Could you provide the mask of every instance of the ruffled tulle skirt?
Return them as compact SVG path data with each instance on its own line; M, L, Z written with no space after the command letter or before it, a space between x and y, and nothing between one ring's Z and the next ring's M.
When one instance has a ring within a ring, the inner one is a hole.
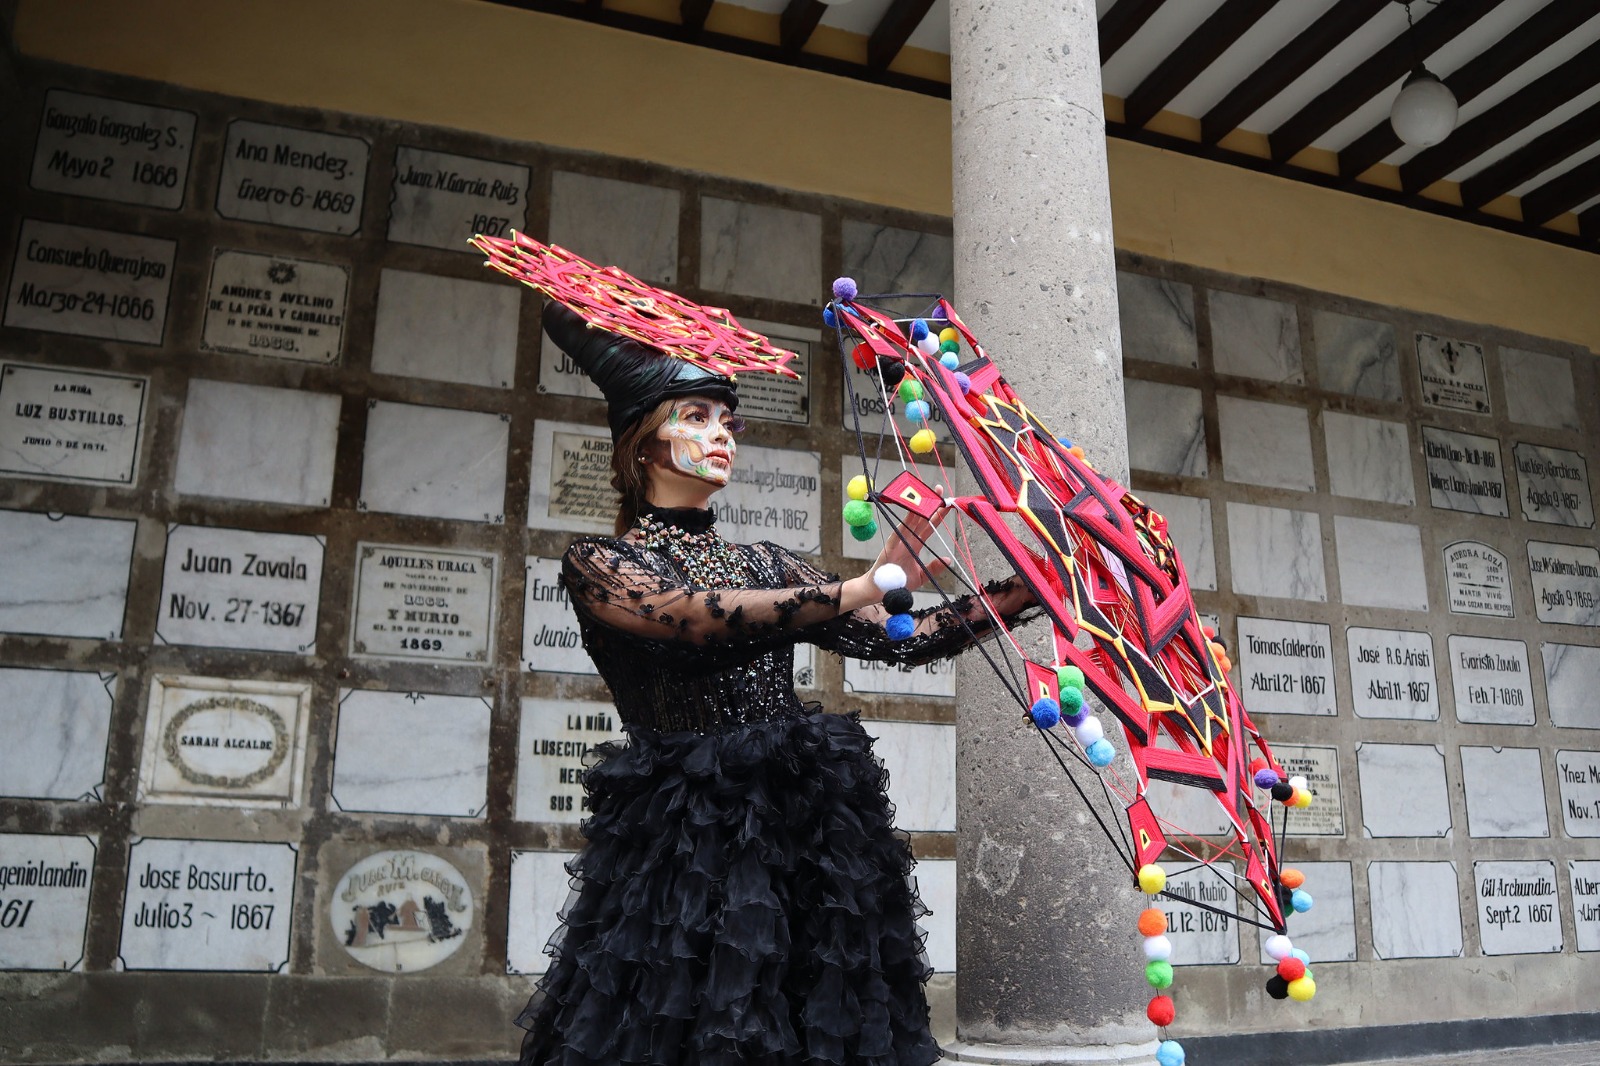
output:
M627 745L608 745L585 779L594 812L583 828L590 843L568 866L574 890L547 950L554 960L517 1024L527 1028L521 1062L541 1066L606 1064L923 1066L941 1057L929 1031L924 985L929 973L915 919L927 913L916 896L908 842L892 826L886 774L855 716L808 713L713 735L633 729Z

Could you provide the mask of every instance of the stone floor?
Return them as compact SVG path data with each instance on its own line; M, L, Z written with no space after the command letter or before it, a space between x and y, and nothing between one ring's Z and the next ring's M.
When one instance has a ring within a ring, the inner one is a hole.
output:
M1588 1066L1600 1066L1600 1043L1545 1045L1537 1047L1501 1049L1414 1058L1363 1061L1359 1066L1457 1066Z

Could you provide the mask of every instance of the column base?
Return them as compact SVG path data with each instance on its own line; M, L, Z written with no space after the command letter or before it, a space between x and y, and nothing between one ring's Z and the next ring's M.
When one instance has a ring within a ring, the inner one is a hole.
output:
M1024 1045L973 1043L958 1040L942 1047L948 1061L1003 1066L1044 1066L1056 1064L1073 1066L1153 1066L1159 1042L1154 1040L1137 1044L1069 1046L1063 1045Z

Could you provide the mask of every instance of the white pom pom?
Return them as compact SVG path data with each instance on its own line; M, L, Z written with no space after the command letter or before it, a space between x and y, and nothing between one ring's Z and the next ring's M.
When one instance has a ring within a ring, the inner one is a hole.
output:
M1309 791L1309 785L1306 777L1302 776L1294 776L1289 779L1288 783L1294 788L1299 791Z
M1074 735L1081 746L1086 747L1103 738L1105 733L1102 724L1098 718L1091 715L1074 728Z
M1170 959L1173 947L1169 938L1163 934L1145 938L1143 945L1144 954L1147 959L1153 961L1164 961Z
M917 346L922 353L929 356L933 356L939 353L940 347L940 342L936 334L931 333L918 342Z
M1291 939L1284 935L1279 934L1268 938L1264 945L1264 949L1271 958L1280 961L1290 955L1293 949Z
M886 593L892 590L905 587L907 583L907 577L904 570L899 565L890 563L879 566L873 574L874 583L879 590Z

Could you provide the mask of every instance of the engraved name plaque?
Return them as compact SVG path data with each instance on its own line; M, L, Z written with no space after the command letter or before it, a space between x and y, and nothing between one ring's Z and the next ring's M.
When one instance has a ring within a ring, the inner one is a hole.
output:
M445 551L418 547L359 543L358 571L351 647L354 655L380 658L443 661L477 664L488 662L492 652L494 632L496 555L482 552Z
M370 153L369 145L360 138L235 119L228 125L216 211L225 218L349 236L360 230L364 184Z
M476 233L506 238L512 229L524 229L531 168L523 166L403 146L397 149L388 236L389 241L477 254L468 242Z
M0 363L0 473L50 480L131 486L137 482L137 467L149 378L93 371L66 370L18 363Z
M12 327L149 345L162 344L173 265L178 243L172 240L31 220L23 221L3 322Z
M1450 611L1456 614L1511 618L1514 614L1507 557L1486 543L1470 541L1460 541L1448 545L1443 553Z
M1239 641L1239 675L1244 679L1243 700L1250 714L1273 713L1327 716L1336 714L1330 627L1326 625L1268 619L1240 617L1238 621Z
M341 355L349 270L340 265L221 249L214 257L208 293L202 348L213 351L279 358L319 364L335 364Z
M33 189L175 211L183 202L196 123L194 112L146 105L52 88L46 95L30 180Z
M1433 407L1487 414L1490 410L1483 351L1480 345L1460 340L1444 338L1418 331L1415 337L1424 403Z
M170 527L156 635L164 643L295 653L309 652L314 648L324 547L322 537L179 525Z

